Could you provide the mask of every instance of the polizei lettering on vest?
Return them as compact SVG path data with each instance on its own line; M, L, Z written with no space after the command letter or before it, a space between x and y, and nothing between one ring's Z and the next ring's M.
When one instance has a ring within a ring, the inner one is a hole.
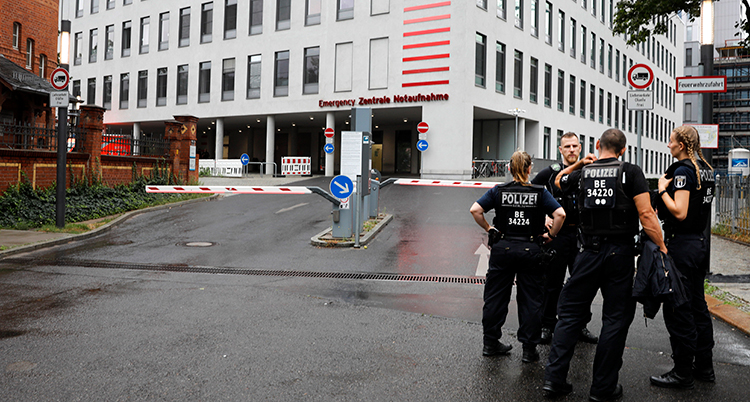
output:
M501 200L502 205L529 206L536 206L538 193L525 193L503 192Z
M616 168L592 168L584 170L584 178L604 178L617 177L617 173L618 169Z

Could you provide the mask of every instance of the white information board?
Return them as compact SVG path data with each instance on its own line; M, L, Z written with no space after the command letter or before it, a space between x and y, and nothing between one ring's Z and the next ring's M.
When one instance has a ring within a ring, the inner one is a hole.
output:
M718 148L719 128L719 124L707 124L703 125L692 125L698 132L700 138L701 148L709 148L716 149Z
M356 186L357 179L357 175L361 174L362 166L362 148L363 132L343 131L341 134L341 174L349 177Z

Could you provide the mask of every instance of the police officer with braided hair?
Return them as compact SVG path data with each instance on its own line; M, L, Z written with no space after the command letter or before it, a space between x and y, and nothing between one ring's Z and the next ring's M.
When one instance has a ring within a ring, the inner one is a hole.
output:
M571 193L565 193L554 184L557 174L564 168L578 162L581 150L581 145L577 135L571 131L561 135L559 150L563 159L543 169L531 180L532 184L543 185L562 206L566 213L566 218L563 226L558 235L549 245L555 251L555 255L545 267L544 294L542 305L542 319L541 344L550 344L553 330L557 321L557 311L558 301L565 277L566 271L571 269L579 248L577 236L578 213L575 203L575 196ZM581 333L579 340L585 342L595 344L599 339L584 326Z
M596 145L600 158L590 155L559 173L556 183L565 191L576 191L579 214L582 249L575 261L572 272L560 295L557 323L544 378L543 390L548 397L565 395L572 391L572 385L567 382L567 376L576 343L589 316L592 301L600 288L604 300L602 308L602 327L593 364L593 373L589 399L593 401L606 401L621 398L623 391L618 379L628 330L636 311L636 301L631 297L635 267L634 250L634 236L639 232L639 220L648 235L661 250L666 253L657 217L651 206L648 184L639 166L617 160L625 151L626 137L620 130L612 128L604 132Z
M540 342L542 286L543 273L540 258L543 254L540 245L547 242L559 232L565 218L565 212L544 187L528 183L532 165L530 156L526 152L517 151L511 156L510 167L513 181L493 187L471 206L470 212L479 226L491 234L491 253L484 291L483 323L484 341L483 356L507 355L513 346L500 342L502 327L506 319L514 278L517 285L517 299L519 326L516 339L523 344L522 362L527 363L536 361L540 358L535 346ZM489 225L484 214L492 209L496 210L493 225ZM552 216L553 222L549 233L544 233L546 215Z
M693 388L695 379L707 382L715 381L712 359L713 338L712 321L704 297L704 279L709 266L708 238L704 233L710 221L711 204L715 188L713 169L706 161L701 152L698 132L691 126L679 126L672 131L668 145L671 154L677 160L659 180L657 206L659 216L664 222L665 242L668 246L676 268L681 276L689 302L677 307L665 304L663 310L666 327L670 335L674 368L665 374L649 378L653 385L669 388Z

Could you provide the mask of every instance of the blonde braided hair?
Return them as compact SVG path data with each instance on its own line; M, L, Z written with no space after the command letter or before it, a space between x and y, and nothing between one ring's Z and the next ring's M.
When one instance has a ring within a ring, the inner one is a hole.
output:
M697 189L701 189L701 181L700 168L697 162L696 155L713 171L713 169L703 156L700 145L700 140L698 132L693 126L688 125L685 125L674 128L673 132L675 135L675 142L681 142L685 145L687 154L695 168L697 181Z
M514 180L522 184L528 184L528 169L531 165L532 161L530 155L524 151L519 150L513 153L511 157L510 164L510 171L512 176Z

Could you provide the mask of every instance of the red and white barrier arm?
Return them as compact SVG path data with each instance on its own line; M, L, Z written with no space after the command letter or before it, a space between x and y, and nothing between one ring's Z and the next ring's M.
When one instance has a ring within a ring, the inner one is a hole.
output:
M503 183L497 182L486 182L464 181L436 180L418 179L396 179L393 184L402 185L427 186L458 187L456 188L490 188Z
M311 190L304 186L213 186L146 186L146 193L201 193L210 194L214 193L223 194L312 194Z

